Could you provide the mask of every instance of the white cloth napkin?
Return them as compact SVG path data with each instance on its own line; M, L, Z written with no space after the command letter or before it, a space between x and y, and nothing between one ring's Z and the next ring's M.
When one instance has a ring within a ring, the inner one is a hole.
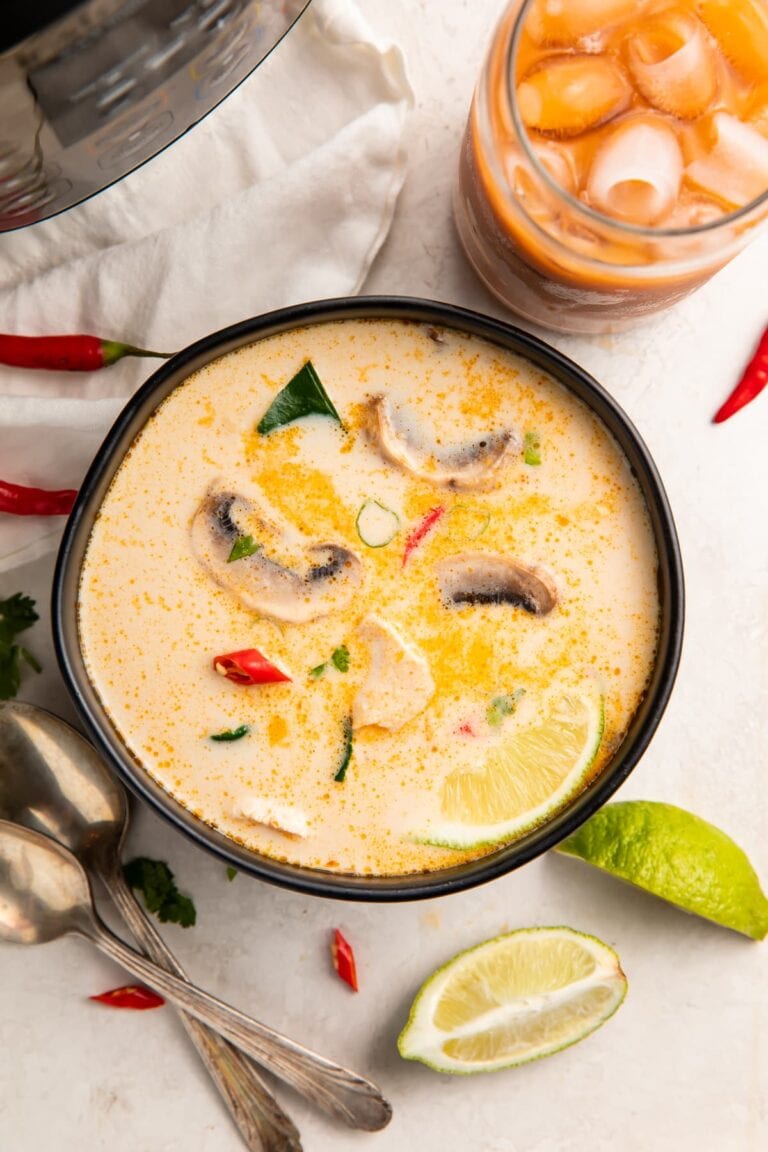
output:
M388 230L404 176L403 123L412 98L399 48L376 37L351 0L314 0L295 27L256 72L201 123L169 149L107 191L56 218L0 238L0 330L28 334L83 332L169 352L233 322L288 304L357 292ZM0 366L0 479L50 488L77 487L100 442L127 398L160 362L131 359L96 373L42 373ZM57 546L62 521L0 516L0 572L33 559Z

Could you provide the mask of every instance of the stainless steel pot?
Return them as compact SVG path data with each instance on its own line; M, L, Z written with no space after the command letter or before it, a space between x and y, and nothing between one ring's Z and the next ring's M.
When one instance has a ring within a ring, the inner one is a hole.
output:
M307 7L309 0L41 0L25 3L3 4L0 19L0 233L51 217L113 183L168 146L209 112L259 64Z

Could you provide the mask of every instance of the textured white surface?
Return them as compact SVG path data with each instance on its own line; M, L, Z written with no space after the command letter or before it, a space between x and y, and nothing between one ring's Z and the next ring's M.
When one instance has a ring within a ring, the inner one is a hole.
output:
M489 886L429 903L394 906L344 905L282 892L241 876L228 884L222 866L143 810L137 817L129 850L166 857L198 904L199 924L191 931L168 928L167 939L200 983L291 1034L376 1078L394 1103L395 1118L387 1131L373 1137L337 1129L285 1092L280 1094L301 1127L306 1152L341 1152L359 1147L391 1152L760 1152L768 1146L768 948L702 923L572 861L551 855ZM768 396L717 430L708 419L730 388L768 316L765 286L768 239L761 240L693 298L644 329L612 339L553 339L611 390L633 418L656 457L676 515L686 562L688 615L684 657L675 694L652 746L620 796L663 799L689 807L736 836L768 884L768 772ZM11 1151L238 1152L239 1141L170 1012L114 1013L85 1002L87 994L123 982L119 971L78 942L70 941L34 950L0 950L0 1147ZM459 949L516 926L559 923L596 934L617 948L630 981L628 999L613 1021L583 1044L541 1063L483 1078L451 1079L399 1060L393 1042L423 976ZM390 236L365 290L429 296L502 314L476 282L457 248L449 212L459 134L499 0L359 0L375 27L398 36L406 51L417 102L410 124L408 179ZM336 924L355 942L362 989L355 997L331 972L327 939ZM39 628L34 638L47 670L25 695L71 715ZM18 587L46 599L48 574L18 571Z

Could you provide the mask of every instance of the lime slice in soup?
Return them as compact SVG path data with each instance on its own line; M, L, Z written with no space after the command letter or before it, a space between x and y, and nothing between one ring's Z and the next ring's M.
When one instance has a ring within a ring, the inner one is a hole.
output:
M417 837L421 842L464 849L510 840L543 821L559 809L583 787L599 748L604 726L604 698L591 686L571 691L552 693L534 720L510 729L498 741L484 749L476 764L455 769L444 779L440 796L440 817Z

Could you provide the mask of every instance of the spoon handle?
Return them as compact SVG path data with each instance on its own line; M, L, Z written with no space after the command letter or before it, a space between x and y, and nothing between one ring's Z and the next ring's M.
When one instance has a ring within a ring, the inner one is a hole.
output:
M181 1011L180 1020L225 1102L249 1152L302 1152L298 1131L274 1098L256 1068L242 1053L197 1019ZM157 964L181 979L186 979L185 972L137 901L119 869L108 872L100 869L99 874L127 925L147 955Z
M163 970L119 940L101 922L94 919L80 929L108 956L181 1009L215 1030L323 1110L351 1127L374 1131L384 1128L391 1118L391 1107L373 1083L309 1050L196 987Z

